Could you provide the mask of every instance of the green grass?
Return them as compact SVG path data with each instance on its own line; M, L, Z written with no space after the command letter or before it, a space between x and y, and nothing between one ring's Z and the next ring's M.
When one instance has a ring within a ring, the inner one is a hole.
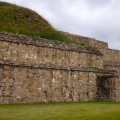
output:
M52 40L56 40L64 42L77 44L82 45L86 45L83 43L77 42L72 39L70 39L66 36L62 34L51 26L44 18L37 13L27 8L26 8L12 4L11 4L4 2L0 2L0 31L5 31L14 33L25 34L23 35L37 36L43 38L51 39Z
M120 120L120 103L104 102L80 102L78 103L50 103L24 104L3 105L0 105L0 120Z

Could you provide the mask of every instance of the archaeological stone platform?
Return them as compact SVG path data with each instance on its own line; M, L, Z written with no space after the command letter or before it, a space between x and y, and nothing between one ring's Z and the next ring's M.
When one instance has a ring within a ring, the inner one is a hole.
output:
M47 102L53 102L76 101L98 101L96 100L105 101L120 101L120 51L116 50L108 49L108 45L107 43L90 38L71 34L62 32L62 34L66 34L68 37L72 37L77 41L86 43L89 46L83 46L72 44L51 40L41 38L22 35L4 32L1 31L0 34L0 104L15 103L24 103Z

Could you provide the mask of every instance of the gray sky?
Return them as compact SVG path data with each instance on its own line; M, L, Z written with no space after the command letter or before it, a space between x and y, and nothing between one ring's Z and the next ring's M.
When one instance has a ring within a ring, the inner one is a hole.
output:
M15 4L24 6L34 10L44 17L53 27L59 30L69 32L71 33L89 37L95 38L98 40L104 41L109 43L109 48L115 49L119 49L120 51L120 0L0 0L1 1L6 1L11 3L15 3Z

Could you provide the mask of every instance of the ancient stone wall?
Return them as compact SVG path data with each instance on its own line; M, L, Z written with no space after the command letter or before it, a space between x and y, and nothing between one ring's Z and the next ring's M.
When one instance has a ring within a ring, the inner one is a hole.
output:
M103 48L101 49L105 48L108 49L108 43L94 39L95 38L83 37L85 36L76 35L65 32L60 31L62 32L61 33L66 35L67 37L71 39L71 38L78 42L84 43L88 46L99 48Z
M117 72L116 74L118 74L118 77L117 77L110 79L110 78L106 81L110 82L109 85L111 87L108 87L110 91L109 90L109 94L113 97L111 97L112 101L120 101L120 51L118 50L106 49L102 49L100 50L103 54L103 68L109 70L113 70ZM112 92L112 93L110 92L111 90Z
M106 61L116 62L116 63L120 62L120 51L119 50L107 49L99 49L99 50L103 55L103 60Z
M97 79L97 85L101 88L98 88L98 97L100 94L100 98L99 96L98 99L102 99L106 98L110 100L111 99L113 101L120 101L120 51L118 50L109 49L108 47L108 43L102 42L104 41L99 41L92 38L85 37L64 32L60 32L66 35L70 38L74 38L76 41L86 43L86 45L93 47L96 47L103 55L103 68L106 70L111 70L116 71L116 75L119 77L114 77L110 78L109 76L105 77L103 76L99 78L99 75ZM103 97L105 96L107 95L107 97Z
M97 48L88 47L77 45L65 43L57 41L53 41L45 39L16 34L8 33L4 32L0 32L0 103L4 104L5 103L22 103L45 102L52 102L75 101L89 101L100 100L103 98L107 100L111 100L118 101L120 100L118 87L115 86L120 80L119 79L118 74L115 70L111 69L103 69L103 67L107 66L108 62L103 61L104 54L100 52ZM113 86L108 91L109 87L105 88L108 92L105 93L101 90L104 85L109 86ZM107 80L108 82L101 82L104 77L110 78ZM108 81L115 79L115 85L113 83Z
M95 100L96 98L96 94L97 90L96 85L96 77L95 73L91 72L70 71L66 70L43 69L26 67L3 66L1 66L0 71L1 84L0 87L0 99L1 103L22 103L41 102L54 102L73 101L82 101Z
M54 65L64 66L79 67L77 66L85 68L91 66L95 66L99 68L101 68L103 67L102 60L102 56L98 54L97 56L97 54L81 51L80 52L69 50L64 49L60 49L45 47L40 47L32 45L20 44L16 43L6 42L0 41L0 49L1 47L0 54L0 60L3 61L5 60L12 61L34 63L39 64L41 63L49 65L53 64ZM102 64L99 64L100 63Z

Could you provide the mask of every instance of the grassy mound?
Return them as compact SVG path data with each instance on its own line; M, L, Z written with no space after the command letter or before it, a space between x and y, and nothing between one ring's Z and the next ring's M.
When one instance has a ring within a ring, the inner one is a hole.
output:
M76 42L73 40L68 38L64 35L60 33L60 32L56 30L43 18L40 15L33 11L27 8L26 8L12 4L4 2L0 2L0 30L3 31L11 32L16 33L28 35L33 36L38 36L42 38L45 38L53 40L57 40L70 43L80 44L83 45L80 43Z

